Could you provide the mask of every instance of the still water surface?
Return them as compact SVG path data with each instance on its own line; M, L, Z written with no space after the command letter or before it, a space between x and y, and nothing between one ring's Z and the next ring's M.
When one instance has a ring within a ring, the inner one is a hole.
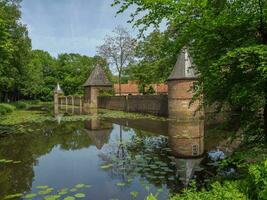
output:
M211 165L217 159L206 155L219 155L221 160L225 154L217 149L225 150L221 146L220 138L204 137L204 121L198 121L173 123L150 120L119 120L111 119L99 120L95 119L86 121L72 122L51 122L28 125L24 135L4 137L0 141L0 158L16 161L8 163L0 163L0 198L12 194L21 193L25 196L17 199L43 199L52 195L57 195L61 199L79 194L87 196L83 199L103 200L114 199L144 199L149 193L158 194L160 199L168 199L169 194L178 192L187 185L190 179L195 179L198 184L203 184L213 173Z

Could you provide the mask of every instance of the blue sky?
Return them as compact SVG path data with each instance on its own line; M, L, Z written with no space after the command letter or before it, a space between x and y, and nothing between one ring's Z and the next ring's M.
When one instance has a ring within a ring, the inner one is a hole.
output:
M125 26L133 35L137 35L137 30L132 29L130 24L126 24L130 13L125 13L115 17L117 9L110 6L113 0L23 0L22 5L22 22L27 25L32 42L33 49L40 49L50 52L54 57L61 53L78 53L92 56L96 54L96 46L101 45L106 35L111 34L114 28L119 25Z

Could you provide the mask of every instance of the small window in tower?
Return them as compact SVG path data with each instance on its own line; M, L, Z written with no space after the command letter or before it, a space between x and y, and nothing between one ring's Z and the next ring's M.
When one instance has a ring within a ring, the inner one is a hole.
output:
M198 156L199 154L199 145L195 144L193 145L192 146L192 156Z

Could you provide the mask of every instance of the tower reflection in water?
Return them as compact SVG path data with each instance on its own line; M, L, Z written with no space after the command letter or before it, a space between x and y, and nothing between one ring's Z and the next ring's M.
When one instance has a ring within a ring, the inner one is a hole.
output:
M174 162L176 163L177 171L179 177L183 184L187 185L194 174L195 170L200 164L204 157L204 120L198 119L194 119L187 121L170 121L168 125L168 131L169 145L175 158Z
M101 150L105 144L107 144L109 140L111 132L112 132L112 124L107 122L100 121L99 119L92 119L84 122L85 127L85 131L86 131L93 144L95 145L98 150Z

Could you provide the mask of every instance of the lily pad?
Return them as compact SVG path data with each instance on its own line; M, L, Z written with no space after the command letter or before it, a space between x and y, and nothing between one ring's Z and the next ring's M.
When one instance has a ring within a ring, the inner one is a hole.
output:
M85 184L79 184L75 185L75 188L84 188L85 186Z
M12 199L21 197L24 195L22 193L18 193L16 194L12 194L5 197L4 199Z
M112 165L114 164L109 164L105 165L103 165L102 164L101 169L108 169L114 166Z
M50 187L48 186L38 186L35 188L40 189L46 189Z
M43 199L46 200L56 200L60 198L62 196L60 195L49 195L51 196L47 196Z
M86 195L83 193L78 193L74 195L76 198L85 198Z
M64 200L75 200L77 198L70 196L68 196L63 199Z
M23 198L30 199L31 199L37 196L37 194L33 193L25 195L25 197Z
M38 194L43 195L45 195L50 193L55 189L51 188L47 188L44 190L42 190L38 192Z
M126 184L123 182L119 182L115 184L119 187L124 187Z
M61 189L58 194L60 195L64 195L68 193L68 189L64 188L65 189Z

